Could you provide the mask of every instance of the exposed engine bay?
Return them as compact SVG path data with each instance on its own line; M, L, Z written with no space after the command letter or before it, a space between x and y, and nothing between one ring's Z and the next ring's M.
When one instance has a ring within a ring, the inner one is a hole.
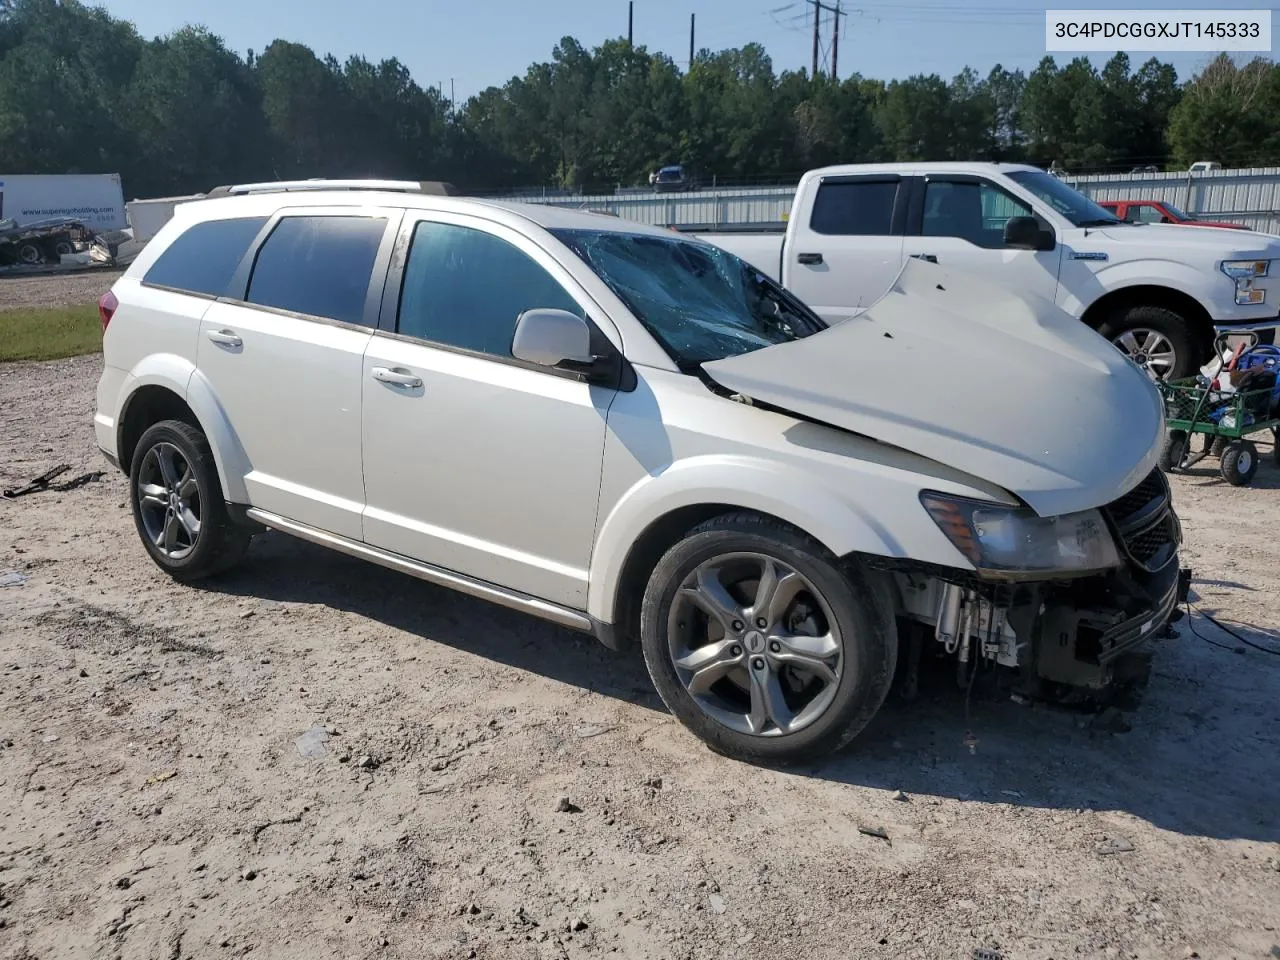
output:
M1121 676L1124 656L1165 631L1168 624L1180 616L1179 604L1185 601L1191 575L1177 564L1181 530L1171 505L1167 480L1157 471L1102 511L1121 553L1123 565L1105 573L1063 580L994 582L971 576L949 576L945 570L894 569L900 601L899 618L915 622L955 661L958 679L964 684L978 662L1015 670L1015 687L1027 696L1053 698L1076 691L1104 691Z

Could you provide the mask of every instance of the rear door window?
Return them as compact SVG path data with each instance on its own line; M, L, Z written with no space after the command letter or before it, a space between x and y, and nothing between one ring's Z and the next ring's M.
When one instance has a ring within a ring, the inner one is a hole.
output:
M256 217L205 221L195 224L182 233L163 251L144 276L143 283L211 297L223 296L240 262L268 218Z
M820 184L815 199L809 227L816 233L827 235L866 236L894 236L893 215L900 184L899 180L855 180L851 181L828 181Z
M387 225L385 218L346 216L288 216L282 218L261 247L250 279L246 300L251 303L353 324L365 324L365 308L374 265Z

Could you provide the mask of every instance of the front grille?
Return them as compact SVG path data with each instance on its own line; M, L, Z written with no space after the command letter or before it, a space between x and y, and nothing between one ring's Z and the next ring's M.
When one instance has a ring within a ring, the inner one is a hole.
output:
M1139 485L1110 504L1107 509L1121 526L1130 520L1139 516L1157 499L1168 500L1167 487L1163 474L1157 469L1150 474Z
M1175 558L1180 538L1180 525L1172 510L1167 482L1162 473L1157 468L1136 487L1108 505L1105 510L1121 545L1132 562L1146 572L1155 572L1162 569Z

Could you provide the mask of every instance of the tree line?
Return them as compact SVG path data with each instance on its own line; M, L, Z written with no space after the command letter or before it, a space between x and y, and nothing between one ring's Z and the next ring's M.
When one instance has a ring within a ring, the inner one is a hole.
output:
M889 83L856 75L840 80L789 70L778 72L760 44L699 53L685 72L669 57L614 38L590 50L570 36L559 41L548 60L459 104L417 83L399 60L335 59L284 39L242 57L205 29L190 26L162 39L144 40L131 24L74 0L0 0L0 171L15 173L120 172L131 197L199 192L217 184L279 178L366 176L450 180L469 190L493 192L535 186L593 190L645 183L654 167L678 161L719 182L792 178L806 169L835 162L937 160L1020 160L1077 171L1147 166L1182 169L1195 160L1217 160L1225 166L1266 165L1280 160L1280 67L1260 58L1240 67L1223 54L1183 85L1172 67L1152 58L1136 69L1122 52L1098 70L1082 57L1060 66L1047 56L1030 74L997 66L984 76L968 68L952 79L922 74Z

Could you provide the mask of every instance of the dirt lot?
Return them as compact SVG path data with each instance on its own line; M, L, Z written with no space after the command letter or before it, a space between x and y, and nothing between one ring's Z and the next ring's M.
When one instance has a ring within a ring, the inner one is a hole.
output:
M46 273L27 275L0 275L0 311L8 309L75 306L94 303L110 288L123 272L122 268L96 268L69 273Z
M11 958L523 958L970 958L975 947L998 947L1006 958L1267 958L1280 940L1280 659L1244 647L1196 618L1217 648L1187 632L1157 648L1153 679L1126 732L1106 733L1079 716L974 697L967 726L964 697L939 677L913 705L894 700L847 754L818 768L784 774L714 757L664 713L637 658L613 656L590 640L273 534L259 539L241 571L195 590L164 579L135 541L123 479L114 473L87 487L0 503L0 569L26 573L25 585L0 589L0 957ZM1203 608L1255 626L1245 636L1280 649L1280 540L1274 527L1280 472L1268 460L1252 489L1229 489L1208 472L1175 482ZM98 357L0 368L0 486L10 486L65 461L77 472L102 468L90 432ZM305 757L297 738L317 725L329 736ZM859 826L884 827L888 841L859 833Z

